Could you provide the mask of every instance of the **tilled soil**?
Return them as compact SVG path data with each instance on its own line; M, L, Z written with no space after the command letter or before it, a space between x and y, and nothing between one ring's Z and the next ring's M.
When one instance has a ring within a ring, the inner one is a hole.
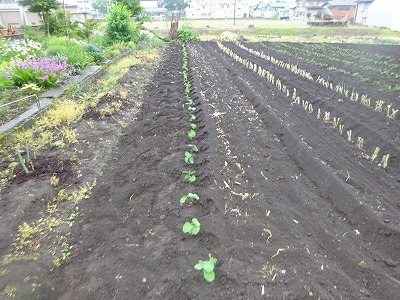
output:
M90 200L81 205L81 214L73 227L72 238L73 252L70 260L51 273L43 274L40 299L337 299L397 299L400 292L399 182L397 161L386 171L361 156L354 144L348 143L334 130L287 100L276 88L220 51L215 43L193 43L188 45L190 77L192 84L191 98L196 102L197 137L192 142L188 140L189 116L185 104L182 68L182 45L169 43L151 84L147 87L141 111L134 123L126 129L95 187ZM316 93L327 103L333 97L319 87L289 73L275 69L304 95ZM193 266L200 260L206 260L209 253L218 259L215 282L207 283ZM182 224L195 216L202 223L198 236L187 236L182 233ZM184 153L189 143L195 143L200 149L193 168L184 164ZM199 193L200 201L180 206L179 198L189 192ZM182 171L196 169L197 180L191 185L183 180ZM385 138L385 131L371 130L374 139ZM236 53L255 59L232 45ZM399 148L398 139L387 143ZM375 126L366 122L361 131Z

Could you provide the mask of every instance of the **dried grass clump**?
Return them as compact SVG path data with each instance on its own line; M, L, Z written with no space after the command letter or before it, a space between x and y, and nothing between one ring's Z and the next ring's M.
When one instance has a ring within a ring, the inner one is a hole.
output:
M219 41L229 41L234 42L238 41L240 37L236 34L228 31L226 31L222 33L218 38Z

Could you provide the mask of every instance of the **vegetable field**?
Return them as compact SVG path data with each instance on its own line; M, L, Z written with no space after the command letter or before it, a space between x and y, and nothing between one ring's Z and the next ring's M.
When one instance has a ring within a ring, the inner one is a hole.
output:
M331 44L195 42L184 45L173 43L165 47L160 65L146 88L141 109L134 122L125 128L92 192L91 199L80 204L80 214L71 232L71 259L55 271L42 273L37 279L40 299L398 299L400 292L400 152L400 46L367 46Z

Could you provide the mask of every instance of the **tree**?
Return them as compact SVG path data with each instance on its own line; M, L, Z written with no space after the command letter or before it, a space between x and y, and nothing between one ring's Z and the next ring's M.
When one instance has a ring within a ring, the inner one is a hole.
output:
M181 10L185 9L188 5L187 1L183 0L164 0L163 3L163 7L164 7L169 11Z
M132 16L135 17L139 16L142 12L143 11L143 7L140 5L140 1L138 0L114 0L114 3L119 3L125 5L127 9L131 12Z
M108 11L110 5L110 1L108 0L96 0L92 2L92 7L97 10L100 14L105 15L109 12Z
M22 0L17 2L24 7L28 7L28 11L31 12L38 13L39 15L42 19L46 29L46 34L49 34L49 20L50 12L55 9L59 8L60 4L55 0Z
M125 5L117 3L110 8L110 12L107 18L107 24L106 31L107 41L111 44L121 42L128 42L132 40L134 36L138 34L138 29L136 28L131 20L131 13Z

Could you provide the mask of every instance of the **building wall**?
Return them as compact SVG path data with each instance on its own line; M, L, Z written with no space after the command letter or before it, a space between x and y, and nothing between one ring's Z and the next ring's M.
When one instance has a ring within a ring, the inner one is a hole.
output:
M151 8L150 9L154 8L158 8L158 1L156 0L143 0L141 1L140 2L141 6L145 9Z
M37 13L30 13L24 8L18 5L16 0L0 0L0 22L5 26L11 25L15 27L20 27L24 25L41 25L41 19Z
M356 16L356 23L365 24L368 16L368 10L370 6L371 3L367 3L363 2L365 3L359 3L358 6Z
M350 7L346 6L341 6L343 7L329 7L333 15L333 18L338 20L345 21L349 21L347 22L353 21L355 16L356 8L355 6Z
M206 0L192 0L189 7L185 9L185 14L188 19L194 19L207 18L218 19L233 18L234 14L235 0L216 0L212 1ZM236 18L248 18L250 11L250 6L257 4L260 0L236 0Z

